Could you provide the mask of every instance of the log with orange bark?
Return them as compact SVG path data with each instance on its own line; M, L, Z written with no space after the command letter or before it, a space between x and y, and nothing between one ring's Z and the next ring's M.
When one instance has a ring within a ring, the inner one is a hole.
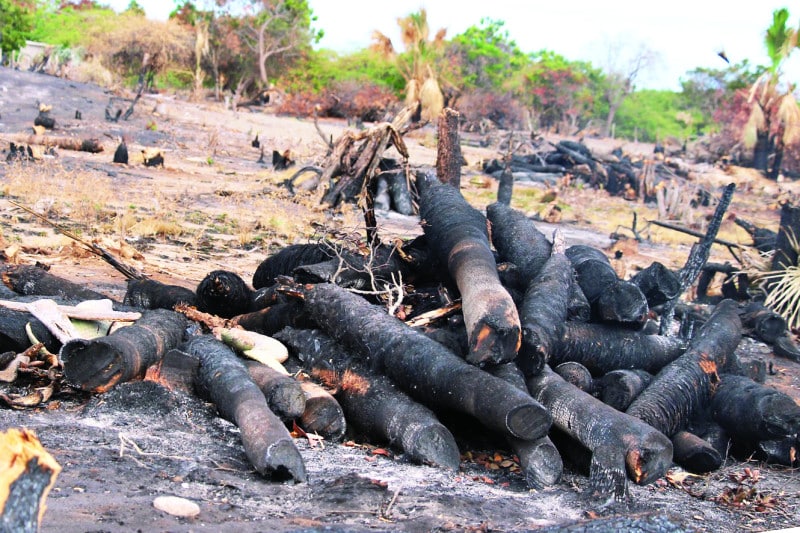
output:
M62 468L43 447L32 431L25 429L11 428L0 434L0 532L37 532L46 509L45 503L48 494Z

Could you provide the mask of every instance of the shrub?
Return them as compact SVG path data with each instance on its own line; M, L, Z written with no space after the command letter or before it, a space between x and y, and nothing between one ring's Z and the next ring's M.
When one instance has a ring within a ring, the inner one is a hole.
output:
M482 131L485 127L485 120L489 120L496 127L503 129L516 129L527 128L525 109L509 94L500 94L488 91L479 90L469 92L461 96L457 101L456 108L461 114L462 126L466 131Z

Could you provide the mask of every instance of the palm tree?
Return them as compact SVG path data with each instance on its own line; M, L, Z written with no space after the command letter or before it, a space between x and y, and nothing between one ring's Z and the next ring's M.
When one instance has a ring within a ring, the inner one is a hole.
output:
M401 34L404 50L403 54L397 54L389 38L378 30L374 31L372 36L373 42L372 49L395 61L398 69L406 81L406 102L411 103L421 100L423 119L432 120L440 112L443 105L443 97L438 83L435 65L437 54L442 50L446 34L446 29L439 29L431 41L426 9L422 8L419 11L397 19Z
M764 172L772 179L776 179L780 171L785 146L800 140L800 109L794 96L795 84L782 83L782 66L791 54L798 46L798 30L787 26L789 14L788 9L782 8L773 12L773 24L766 30L765 43L770 60L770 66L756 81L750 89L749 100L752 105L751 113L744 131L745 146L753 148L753 164L755 168ZM774 158L770 167L768 157L772 154Z

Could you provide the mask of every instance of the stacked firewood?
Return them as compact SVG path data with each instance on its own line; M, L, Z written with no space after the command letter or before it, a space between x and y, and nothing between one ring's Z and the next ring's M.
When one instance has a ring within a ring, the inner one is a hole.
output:
M677 273L656 262L627 281L619 278L602 250L582 245L567 246L561 235L545 236L521 213L499 202L489 206L485 214L471 207L456 188L422 172L415 181L424 234L416 239L350 250L338 242L324 241L289 246L263 260L249 284L233 271L212 270L194 291L145 279L130 280L124 302L114 302L117 312L139 312L139 319L108 334L88 339L73 333L52 334L29 301L34 294L72 301L103 297L33 266L5 266L2 277L5 300L29 307L0 309L1 352L21 353L30 347L25 325L48 353L59 355L52 369L63 368L63 380L74 387L99 394L126 380L152 379L213 401L222 416L238 425L246 454L257 471L273 479L306 480L305 466L287 428L296 424L303 431L337 441L349 430L400 449L411 460L451 469L459 468L458 424L448 424L453 412L467 417L513 450L531 487L543 487L559 480L565 459L588 472L592 493L601 499L625 499L629 480L642 485L663 477L674 462L698 473L719 467L729 451L796 466L800 408L790 397L763 383L736 357L741 338L766 320L775 339L788 336L774 312L727 298L711 306L680 306L677 299L695 279L705 261L700 251ZM679 317L682 327L654 327L654 317L669 326L673 316ZM259 351L260 335L280 340Z

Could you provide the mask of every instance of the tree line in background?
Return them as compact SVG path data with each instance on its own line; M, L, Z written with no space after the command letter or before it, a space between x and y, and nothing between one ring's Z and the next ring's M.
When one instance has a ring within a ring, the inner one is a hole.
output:
M787 9L776 10L763 38L771 62L767 65L730 64L722 51L719 69L698 68L685 74L681 91L636 90L641 75L654 65L655 53L645 47L610 45L609 56L617 59L601 66L567 59L553 51L522 52L499 20L484 19L452 38L429 27L424 8L398 19L402 49L376 29L371 47L347 55L313 48L323 33L313 28L316 20L306 0L206 0L178 4L167 22L149 21L135 0L120 14L93 0L0 0L0 47L7 63L28 39L52 44L51 59L69 67L69 77L109 85L120 82L133 84L144 71L151 89L187 89L195 98L263 99L279 96L279 111L290 114L332 116L365 121L383 120L407 100L420 100L433 117L444 104L459 109L465 128L484 131L491 128L545 130L567 134L612 136L635 140L683 144L701 138L712 157L728 155L775 178L780 170L800 176L800 111L794 97L795 83L782 77L781 66L798 46L798 26L791 26Z

